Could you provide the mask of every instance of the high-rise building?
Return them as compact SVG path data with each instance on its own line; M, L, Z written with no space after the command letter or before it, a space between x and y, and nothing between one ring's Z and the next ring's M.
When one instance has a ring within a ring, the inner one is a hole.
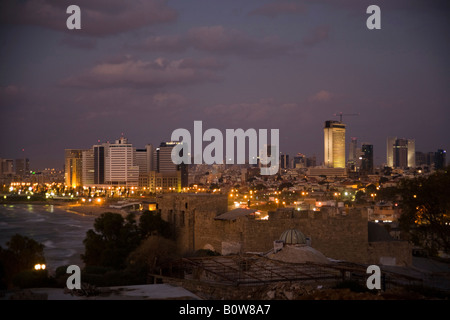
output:
M159 148L156 149L157 157L157 162L156 171L161 173L168 172L175 172L177 169L177 165L173 163L171 156L172 149L173 149L178 142L162 142L159 147Z
M4 175L13 175L14 173L14 163L13 159L0 159L1 160L0 165L0 173Z
M434 161L434 166L436 170L444 169L446 165L446 150L440 149L439 148L435 154Z
M293 164L293 168L305 168L306 166L306 156L300 153L298 153L294 158Z
M352 137L350 142L348 158L348 162L351 164L354 164L357 159L357 139L356 137Z
M387 140L386 146L387 146L386 150L387 160L387 166L390 167L394 167L394 146L395 142L397 139L397 137L388 137Z
M330 120L325 122L324 131L324 164L326 167L337 168L345 168L345 137L346 125L341 122Z
M139 173L147 173L151 171L152 171L153 165L153 157L154 149L152 145L151 144L147 144L144 149L136 149L135 152L135 164L140 167L139 168Z
M405 139L398 139L395 141L393 154L394 156L394 167L399 168L404 168L408 167L408 141Z
M93 185L94 183L94 172L95 174L94 165L94 151L93 149L89 149L87 150L83 150L82 153L82 185L85 186Z
M29 163L29 159L27 158L19 158L14 160L14 170L16 175L22 177L28 174L30 170Z
M176 171L181 171L181 187L188 187L188 168L187 164L182 163L178 165L173 162L171 157L172 149L181 142L162 142L159 148L156 148L156 171L159 173L166 174L164 173L171 174L178 172Z
M418 151L416 151L415 154L415 160L416 166L422 166L427 164L426 158L426 154L422 152Z
M288 169L290 167L289 164L289 155L285 154L280 154L280 168L283 169Z
M120 139L116 140L114 144L108 144L108 150L105 156L105 183L107 184L125 186L138 186L139 174L139 167L134 164L134 149L132 144L130 144L126 138L122 137Z
M387 165L391 167L402 168L412 167L416 167L416 163L415 140L411 139L399 139L396 137L389 137L387 140Z
M361 164L360 171L361 173L372 174L373 172L373 145L371 144L362 144L361 151Z
M82 154L83 150L79 149L65 149L65 184L70 187L75 188L82 186Z
M96 185L100 185L105 184L105 157L107 154L109 150L109 143L104 143L101 145L94 145L93 147L94 159L94 184Z
M413 168L417 167L416 166L415 159L415 140L413 139L408 139L407 142L407 150L408 148L407 155L407 166Z

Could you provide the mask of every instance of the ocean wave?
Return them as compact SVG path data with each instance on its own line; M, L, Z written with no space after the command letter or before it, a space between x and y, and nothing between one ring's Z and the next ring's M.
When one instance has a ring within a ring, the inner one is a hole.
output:
M77 253L77 251L72 249L68 249L67 251L69 252L63 256L67 258L71 257Z
M38 222L42 222L46 220L43 218L36 218L32 219L28 219L24 221L27 223L32 222L30 223Z
M48 248L55 248L55 246L54 242L50 240L47 240L43 242L44 246Z

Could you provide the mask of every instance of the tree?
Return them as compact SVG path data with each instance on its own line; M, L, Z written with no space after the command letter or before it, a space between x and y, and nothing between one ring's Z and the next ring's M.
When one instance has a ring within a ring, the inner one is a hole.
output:
M21 271L26 269L31 270L33 269L35 264L40 263L40 264L45 263L44 250L44 245L28 237L16 234L11 237L10 241L6 243L8 250L12 253L17 264L17 268Z
M144 239L152 235L158 235L162 236L166 238L172 238L172 231L169 223L163 220L160 213L156 211L149 211L147 210L142 213L139 220L139 231L141 239Z
M139 245L141 238L140 238L133 214L128 216L124 219L121 214L108 212L103 214L95 220L94 225L95 231L91 229L87 231L86 236L83 242L85 246L85 252L82 256L83 261L88 265L93 265L111 267L118 269L125 267L125 261L129 253Z
M86 237L83 242L85 246L85 253L81 256L87 266L96 266L111 267L115 269L123 269L126 265L126 260L129 254L135 250L140 245L143 240L152 235L158 235L166 238L170 238L172 234L170 224L162 219L160 213L153 211L144 211L139 219L139 224L136 223L136 216L132 213L128 215L124 218L121 214L108 212L104 213L95 220L94 225L94 229L87 230Z
M355 201L357 204L361 204L365 202L364 197L365 197L365 193L361 190L358 190L355 194Z
M396 201L399 194L399 191L397 187L384 187L377 191L377 198L386 201Z
M446 170L437 172L427 177L419 177L408 180L402 180L399 184L399 190L402 200L401 202L402 214L400 218L400 225L404 231L409 233L413 242L418 245L421 245L429 249L432 254L436 253L438 249L450 253L450 167Z
M18 274L25 271L33 271L36 264L45 264L44 249L44 245L28 237L16 234L11 237L11 239L6 243L7 249L0 248L0 278L1 286L10 286L13 278Z
M144 274L156 272L157 267L165 263L179 257L176 253L176 245L174 241L158 235L152 235L145 239L129 256L127 260L127 269L134 272Z

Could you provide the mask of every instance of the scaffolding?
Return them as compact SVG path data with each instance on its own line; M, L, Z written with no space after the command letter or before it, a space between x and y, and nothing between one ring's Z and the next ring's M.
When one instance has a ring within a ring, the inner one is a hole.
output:
M321 285L326 284L333 284L347 280L357 282L365 286L368 277L366 265L347 262L333 262L326 264L308 262L302 263L292 263L270 259L265 256L246 254L240 255L182 258L161 269L160 276L189 280L199 281L205 283L235 286L256 285L262 285L277 282L297 282ZM422 285L422 280L417 278L385 271L382 271L382 285L384 289L399 285Z

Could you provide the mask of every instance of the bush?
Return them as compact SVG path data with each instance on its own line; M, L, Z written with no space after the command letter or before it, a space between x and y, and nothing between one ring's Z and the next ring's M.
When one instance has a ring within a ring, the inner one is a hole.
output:
M26 270L28 271L23 271L16 274L13 278L13 284L21 288L27 288L46 287L53 286L55 282L51 280L53 279L48 278L48 274L46 270L44 271Z
M112 271L112 269L108 267L100 266L86 266L83 271L84 272L88 274L96 274L101 275L105 274L110 271Z
M160 236L151 236L144 240L139 247L130 254L127 260L127 270L133 270L136 272L145 274L155 272L158 268L160 266L178 257L176 253L176 245L174 241Z

